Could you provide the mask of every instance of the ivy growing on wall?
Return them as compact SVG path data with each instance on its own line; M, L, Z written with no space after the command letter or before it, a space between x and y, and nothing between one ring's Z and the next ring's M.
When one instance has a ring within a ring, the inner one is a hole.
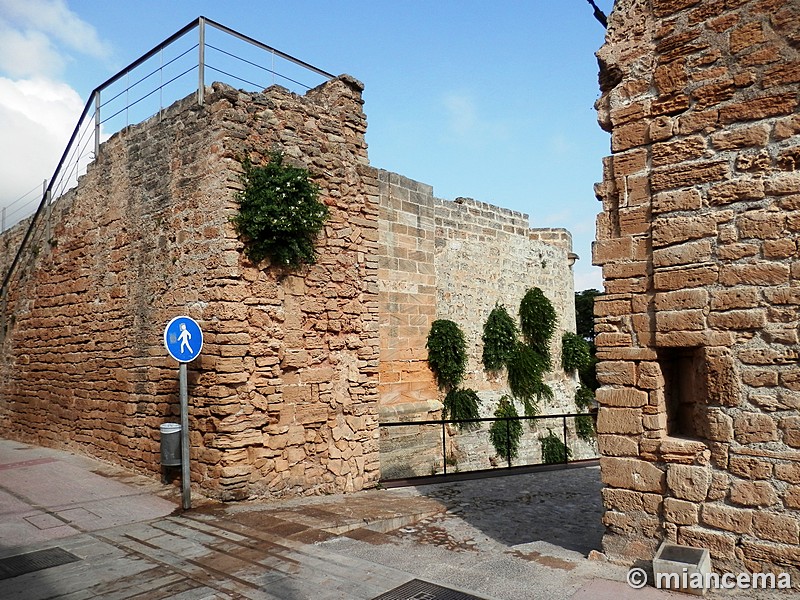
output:
M578 370L579 384L575 394L575 403L579 412L588 412L594 405L594 392L599 386L596 376L596 352L594 344L593 305L596 298L602 295L598 290L591 289L575 293L577 334L565 334L562 347L562 366L567 371ZM595 437L594 417L590 416L580 416L575 418L576 433L578 437L586 441L592 441Z
M463 378L466 370L467 359L466 344L463 332L455 322L445 319L438 319L433 322L427 339L428 362L440 390L449 390L457 387Z
M556 464L566 462L572 455L571 451L563 442L559 437L555 435L551 429L548 429L548 435L538 438L541 444L542 456L542 462L545 464Z
M438 319L433 322L427 340L426 347L428 351L428 362L440 389L446 392L443 408L443 419L474 419L479 418L478 407L481 401L474 390L458 388L466 372L467 360L466 344L463 332L455 322L445 319ZM460 428L469 427L469 424L459 424Z
M592 359L590 347L588 342L576 334L571 332L565 332L562 337L562 347L561 364L564 370L568 372L575 371L581 371L587 368L590 364Z
M550 357L549 344L555 330L557 319L556 313L552 304L539 287L533 287L526 292L521 301L519 310L520 328L526 343L549 361Z
M519 329L503 305L497 305L491 312L484 326L483 337L484 344L483 363L487 370L496 371L505 367L508 384L513 400L521 401L526 416L532 416L538 413L540 401L553 399L553 391L542 379L551 366L549 346L556 324L556 311L541 289L535 287L527 290L519 306L520 325Z
M592 416L583 415L575 417L576 434L584 441L589 441L593 439L595 434L594 421ZM575 393L575 404L579 412L587 412L593 404L594 398L594 392L589 388L581 383Z
M482 361L485 369L489 371L497 371L505 367L517 348L519 332L516 324L503 305L498 304L490 313L484 326L482 338L483 344Z
M518 454L523 427L519 420L499 420L493 422L489 430L490 440L494 448L498 455L509 460L515 458ZM494 412L494 416L500 419L509 418L514 418L519 416L512 398L506 395L500 398L497 409Z
M522 402L526 416L532 416L539 413L539 400L550 400L554 397L552 390L543 380L544 375L550 367L549 359L538 352L533 348L524 343L519 342L512 356L507 363L507 379L509 388L514 398Z
M477 394L474 390L467 388L457 388L449 391L445 397L443 404L443 419L466 420L479 418L478 408L481 402ZM459 428L464 429L471 429L478 425L475 423L459 423Z
M556 311L540 288L530 288L525 294L519 306L520 327L518 327L503 305L496 305L487 318L483 332L483 364L487 371L498 371L505 367L508 386L512 396L502 396L495 412L496 417L509 417L518 415L514 402L518 401L523 405L525 417L538 414L540 402L553 400L553 391L544 381L544 375L552 367L549 347L556 323ZM508 458L510 451L512 459L517 454L522 428L520 421L508 421L508 430L506 421L496 421L490 428L490 439L498 455Z
M329 215L328 209L318 198L320 188L309 178L309 172L305 169L284 164L283 154L272 152L268 163L263 166L253 165L249 158L243 161L243 190L235 196L239 204L239 213L231 219L235 228L245 245L244 252L252 262L258 263L267 258L277 265L292 268L316 262L315 241Z

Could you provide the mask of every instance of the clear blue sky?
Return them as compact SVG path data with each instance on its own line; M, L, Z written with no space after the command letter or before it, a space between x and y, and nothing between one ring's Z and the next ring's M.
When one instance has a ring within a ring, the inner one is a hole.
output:
M576 289L601 288L599 269L591 266L590 248L600 204L594 197L593 184L601 179L602 157L609 153L609 135L599 129L593 105L598 96L596 52L603 42L604 31L586 0L476 0L314 1L274 2L238 1L0 0L0 135L5 149L16 148L13 159L0 168L0 205L19 199L50 175L92 89L201 14L334 74L349 73L364 82L370 163L432 185L438 198L466 196L530 214L532 227L565 227L572 232L579 261L575 264ZM597 0L601 9L609 13L613 0Z

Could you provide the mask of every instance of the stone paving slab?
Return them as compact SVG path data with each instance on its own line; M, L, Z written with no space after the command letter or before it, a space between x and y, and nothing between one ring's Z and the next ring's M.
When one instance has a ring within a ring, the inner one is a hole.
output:
M154 486L145 478L124 474L128 481L140 481L143 487L135 487L111 477L122 470L81 456L0 439L0 558L16 554L23 548L32 544L58 540L88 531L93 531L168 515L178 508L174 502L153 494Z
M82 599L243 598L274 600L371 600L416 578L490 600L575 599L676 599L689 597L650 588L635 591L624 584L626 569L603 562L586 560L588 550L600 548L599 470L595 467L387 490L373 490L349 495L224 504L198 502L199 508L185 512L178 510L179 490L87 458L0 440L0 557L58 546L82 559L0 582L0 598L27 600L51 598ZM59 473L72 478L62 491ZM55 527L38 529L33 523ZM775 597L749 594L748 598Z

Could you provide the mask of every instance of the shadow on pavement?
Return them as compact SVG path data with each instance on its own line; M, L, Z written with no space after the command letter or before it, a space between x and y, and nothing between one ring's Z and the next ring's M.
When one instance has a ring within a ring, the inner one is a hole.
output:
M506 546L513 546L541 541L586 555L592 550L600 550L604 528L601 522L602 512L600 470L596 465L578 468L535 472L448 483L415 486L420 494L439 501L446 506L449 513L457 516L489 537Z

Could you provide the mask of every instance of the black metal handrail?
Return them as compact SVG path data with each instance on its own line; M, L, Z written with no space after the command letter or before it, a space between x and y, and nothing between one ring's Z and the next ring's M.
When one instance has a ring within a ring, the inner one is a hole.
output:
M569 454L567 419L579 417L595 417L597 413L562 413L560 414L507 417L491 417L467 419L440 419L412 421L379 422L378 427L425 426L442 426L442 455L443 473L447 476L447 456L446 445L447 439L445 427L449 424L456 425L503 421L506 423L506 430L507 440L510 440L510 421L532 421L550 419L562 419L562 441L565 447L563 464L570 464ZM506 455L507 469L512 467L512 460L510 448L510 443L506 443L508 450Z

